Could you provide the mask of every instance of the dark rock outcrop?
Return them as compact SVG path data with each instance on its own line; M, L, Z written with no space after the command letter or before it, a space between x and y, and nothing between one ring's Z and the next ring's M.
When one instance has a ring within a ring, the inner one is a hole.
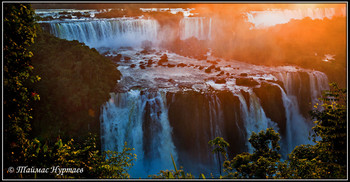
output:
M236 78L236 85L245 86L253 87L254 86L259 85L259 83L255 80L252 78Z
M217 79L216 78L215 83L220 84L225 84L226 82L227 81L223 78L219 79Z
M162 64L168 62L168 58L166 54L164 54L159 58L161 58L158 63L158 64Z
M260 103L267 117L271 119L273 121L277 123L280 130L280 134L285 137L286 125L286 114L282 98L282 94L280 88L274 85L264 82L262 82L261 86L258 88L254 88L253 90L255 94L256 94L260 101Z
M228 91L220 91L216 93L201 93L193 91L185 91L187 92L167 93L168 110L169 122L173 129L173 140L175 145L178 150L179 162L188 166L188 158L193 163L201 162L201 163L212 165L214 161L211 152L212 148L208 145L208 141L213 139L216 137L215 130L217 126L222 130L221 136L233 146L228 148L228 152L231 156L246 150L245 145L246 140L244 126L240 114L240 103L238 98ZM219 118L210 118L212 117L221 117ZM216 120L217 124L212 120Z

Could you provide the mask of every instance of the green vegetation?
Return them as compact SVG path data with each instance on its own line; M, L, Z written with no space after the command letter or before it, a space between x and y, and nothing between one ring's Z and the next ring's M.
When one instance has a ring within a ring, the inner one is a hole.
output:
M4 128L3 134L4 148L4 158L9 160L4 162L4 166L21 164L25 156L23 152L28 146L28 132L31 131L31 127L30 122L32 118L32 103L36 100L40 99L39 95L30 87L41 78L32 74L33 68L30 57L31 58L34 54L27 48L34 43L34 39L36 35L37 26L35 24L34 13L27 4L4 4L3 9L3 13L4 17L3 22L3 72L4 76L3 81L3 94L4 122L3 120Z
M113 88L120 75L114 64L94 50L76 41L61 40L41 31L36 24L33 11L29 5L17 3L11 4L5 3L3 7L4 17L3 51L4 69L3 87L4 125L3 139L4 165L4 178L129 178L128 170L136 159L125 143L123 150L119 152L106 151L102 152L98 150L97 135L87 132L91 130L94 134L99 132L98 113L100 105L108 99L108 94ZM321 108L316 107L310 114L316 120L312 135L315 145L305 145L297 146L291 153L286 161L281 161L279 141L279 134L270 128L257 134L253 133L249 141L254 149L254 153L244 153L237 155L231 160L227 159L226 148L230 146L221 136L208 142L215 147L212 153L217 153L221 169L220 155L224 156L223 169L224 175L219 178L262 178L305 179L309 178L324 179L346 178L347 166L347 106L346 89L340 89L337 84L332 83L330 91L324 93L321 99L322 103ZM48 173L42 174L26 173L12 173L7 169L11 166L34 166L42 168L50 168L55 166L73 168L82 168L83 171L76 173ZM177 168L173 158L174 170L166 170L149 177L167 179L193 179L193 175ZM199 178L206 179L202 173Z
M327 178L346 178L347 167L347 151L346 147L347 141L347 131L346 127L347 123L347 101L346 96L347 92L346 89L340 89L337 84L333 83L332 82L330 91L325 92L321 100L323 103L320 110L316 104L315 109L311 112L311 116L316 119L312 134L313 140L317 144L313 145L305 145L297 146L289 156L289 166L286 178L318 178L322 179Z
M149 175L150 178L157 179L192 179L196 178L190 173L185 173L181 165L180 169L177 169L177 167L172 155L171 154L171 158L174 166L175 171L173 170L164 170L166 171L161 170L159 174L158 172L158 175ZM205 177L202 173L201 176L204 180L205 178Z
M347 158L346 141L347 143L346 116L347 109L346 106L347 102L346 97L347 89L340 89L336 83L330 83L331 88L330 91L324 93L320 100L323 103L319 109L317 103L314 110L310 112L313 119L315 119L315 125L312 129L314 133L312 135L315 145L305 145L297 146L289 155L288 160L282 162L278 153L279 148L279 134L272 129L267 129L266 132L262 131L257 135L253 133L249 141L255 149L253 154L244 153L236 156L233 160L224 162L224 167L228 173L225 177L242 178L273 178L296 179L327 179L346 178L346 172L347 168L346 164Z
M37 90L41 97L41 102L35 104L34 109L34 114L33 131L36 136L40 136L44 138L60 136L71 137L84 136L87 132L99 133L99 110L101 105L108 100L109 94L114 88L121 75L113 62L99 54L95 49L91 49L78 41L69 41L57 38L45 32L41 31L31 49L34 55L32 61L35 68L34 72L40 75L43 79L33 87Z
M347 109L346 89L340 89L336 83L330 83L331 89L323 94L320 100L323 104L319 108L317 103L314 110L310 112L312 118L316 120L312 135L315 145L302 145L298 146L288 155L288 159L284 161L281 160L281 155L278 153L280 149L279 143L280 135L271 128L261 131L257 134L253 132L249 140L254 150L252 154L245 152L237 155L231 160L227 159L226 148L230 146L223 138L218 137L213 140L209 141L209 144L216 147L213 152L225 156L225 160L222 165L224 174L219 176L220 179L236 179L245 178L268 179L345 179L347 176L347 151L346 147L347 141L346 119ZM195 178L192 174L186 174L181 170L177 170L174 163L175 171L169 170L162 171L157 175L151 175L152 178L174 179ZM205 179L205 177L202 173L199 177Z
M136 155L129 152L134 149L126 148L126 142L123 149L121 152L111 151L100 152L97 147L96 142L97 136L90 133L83 142L76 142L72 139L65 143L58 137L56 143L51 144L47 140L44 145L36 138L28 142L27 148L23 152L24 157L20 166L27 166L30 168L33 166L41 168L46 168L48 172L39 174L31 173L27 173L7 174L9 178L24 178L28 179L33 178L44 178L48 179L57 178L65 179L72 178L129 178L128 169L134 165L133 161L136 160ZM55 167L64 168L74 168L78 170L75 172L66 172L60 171Z
M330 83L331 89L323 94L320 100L323 103L319 109L317 103L314 110L310 112L312 117L315 121L316 125L312 128L313 132L312 137L316 145L305 145L297 146L291 153L286 161L280 161L280 156L277 152L279 149L278 141L280 136L271 129L267 129L266 132L262 131L257 135L253 134L249 140L255 150L253 154L242 154L238 155L230 162L225 161L224 167L230 171L233 169L236 171L233 175L229 172L227 177L238 177L261 178L271 178L294 179L329 179L346 178L346 174L347 168L346 163L347 155L346 144L347 140L346 119L347 105L346 97L347 89L340 89L336 83Z
M261 131L257 134L253 132L249 140L250 143L254 149L254 152L251 154L247 153L243 153L235 156L231 161L225 161L223 166L225 167L224 171L228 174L223 177L226 178L257 178L261 179L268 178L273 178L277 170L277 166L281 156L278 152L280 148L278 142L280 138L278 133L277 133L271 128L269 128L265 131Z
M230 146L228 142L227 142L221 137L217 137L214 139L209 141L208 144L212 146L217 146L213 149L212 153L216 153L219 161L219 171L221 176L221 166L220 153L223 157L224 155L225 160L227 160L227 156L226 153L227 155L226 147L228 147Z
M93 122L91 118L95 118L99 107L108 97L109 92L120 77L120 73L110 61L104 58L95 50L91 50L86 46L77 42L64 41L39 31L40 27L35 23L34 12L29 4L5 3L4 8L4 101L4 170L4 178L129 178L127 171L132 165L136 157L125 144L121 152L106 151L101 153L98 149L97 136L92 134L81 135L77 142L72 139L62 140L59 134L63 134L66 138L77 133L66 133L73 127L80 127L81 132L88 133L82 126ZM29 171L33 167L37 167L46 172L39 174L31 172L19 173L20 166L27 167ZM77 169L74 173L59 171L53 172L55 167ZM41 132L31 132L33 119L35 129L41 128ZM67 119L69 115L80 118ZM15 171L10 170L9 166L13 166ZM56 129L63 132L55 133ZM60 118L60 116L67 116L67 118ZM55 135L56 140L52 139Z

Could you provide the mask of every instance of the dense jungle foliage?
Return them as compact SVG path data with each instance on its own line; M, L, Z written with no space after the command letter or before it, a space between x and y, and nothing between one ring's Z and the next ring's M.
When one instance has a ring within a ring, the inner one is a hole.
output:
M120 75L114 64L94 50L76 41L61 40L41 31L35 21L34 12L29 4L11 3L3 3L3 10L3 112L3 170L4 178L126 178L130 177L127 171L137 158L125 144L123 151L116 152L110 151L103 152L99 150L96 132L99 132L98 124L99 106L108 99L108 90L112 90ZM207 144L213 146L213 153L220 159L220 178L249 178L306 179L347 179L347 90L339 88L337 84L331 84L331 89L323 94L321 101L310 114L315 121L311 136L315 144L297 146L285 161L282 161L279 152L279 134L271 128L251 135L249 141L254 148L254 152L239 154L228 160L226 149L230 145L221 137L212 140ZM45 168L56 166L74 168L82 168L81 173L66 173L62 174L50 173L41 174L27 173L17 173L9 169L19 166L35 166ZM198 178L191 174L177 168L173 159L174 170L166 170L149 177L156 178ZM202 173L199 178L206 178Z
M40 30L34 44L30 48L33 53L32 61L34 69L34 74L38 74L42 78L40 82L34 85L40 96L41 101L34 104L34 112L33 133L45 138L58 136L73 137L81 136L88 132L99 133L99 111L101 105L108 100L109 94L114 88L121 75L113 62L98 53L95 49L91 49L87 46L77 41L69 41L57 38L50 34Z
M108 99L108 90L112 90L120 74L113 63L106 59L97 52L78 42L61 40L40 31L40 27L36 24L33 10L29 4L11 3L5 3L3 7L4 13L4 45L3 49L4 71L4 105L3 156L4 164L3 173L5 178L129 178L127 171L132 165L137 156L129 152L132 150L125 145L123 151L118 152L110 151L100 152L96 134L91 134L89 129L83 127L90 124L92 128L97 126L92 124L97 118L99 106ZM29 171L34 165L48 172L39 174L31 172L19 173L20 166L27 166ZM65 173L54 171L55 166L63 168L73 168L82 169L77 173ZM74 141L73 136L79 140ZM36 129L33 133L32 126ZM71 130L75 127L79 130ZM85 132L85 135L77 136ZM60 136L64 137L63 141Z

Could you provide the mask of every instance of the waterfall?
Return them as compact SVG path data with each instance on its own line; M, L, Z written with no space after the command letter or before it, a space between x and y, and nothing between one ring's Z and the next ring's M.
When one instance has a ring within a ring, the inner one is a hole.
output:
M279 79L278 80L282 81L286 92L284 90L279 84L273 84L279 87L282 93L282 97L284 105L286 110L287 122L286 120L287 126L286 141L283 141L288 145L286 153L290 153L297 145L304 144L312 144L313 142L308 139L309 133L313 125L313 123L308 122L306 118L301 115L300 111L300 107L301 101L307 102L306 95L302 93L301 88L307 86L300 76L301 72L289 72L285 73L280 73L275 76ZM311 110L313 105L317 102L317 98L321 95L322 91L329 89L328 84L328 80L327 76L323 73L318 71L313 71L311 72L307 72L309 80L309 91L307 94L309 95L311 103L309 108L302 108L304 109Z
M207 139L208 141L216 138L217 137L222 137L223 119L223 112L222 110L220 101L217 95L215 94L210 94L206 96L208 101L209 101L209 112L210 130L211 132L209 138ZM214 159L213 160L213 162L214 164L212 169L215 175L218 169L218 167L216 166L221 165L218 160L217 155L213 155L212 153L208 153L208 160ZM221 162L223 162L223 158L221 158Z
M45 23L49 23L49 32L59 38L70 40L76 40L94 48L105 47L115 48L124 47L140 47L143 41L151 41L154 45L158 45L162 41L160 37L159 38L160 26L157 21L158 20L148 19L117 18L119 19L107 19L76 21L50 21ZM194 37L200 40L211 40L212 32L212 19L205 17L184 17L179 24L180 39L184 40L189 38ZM162 30L169 34L166 29Z
M311 100L313 106L318 100L318 99L321 95L322 91L330 89L329 88L327 75L323 73L318 71L314 71L312 72L308 72L310 81L310 84Z
M212 20L211 18L201 17L184 17L180 22L180 38L183 40L193 37L194 37L200 40L210 40L211 38L212 30L211 25L212 27Z
M218 99L217 95L213 94L214 95L209 95L207 96L209 103L209 114L211 129L211 138L215 139L213 138L217 137L222 136L222 133L220 128L222 127L223 118L222 114L223 116L222 110L220 106L221 106L220 100Z
M263 28L276 25L277 24L281 24L288 23L290 20L295 19L299 20L308 17L312 19L312 20L317 19L322 19L326 18L330 19L336 16L346 16L346 11L342 10L344 9L339 10L341 9L336 10L335 8L304 8L302 9L276 9L261 11L251 11L247 13L246 12L247 17L247 21L254 24L255 28ZM270 21L265 21L268 19Z
M277 79L283 82L284 86L286 90L286 94L289 96L300 97L306 96L302 94L302 88L304 89L308 87L309 88L308 93L307 93L310 98L311 106L312 106L316 103L324 90L328 90L329 88L327 75L319 71L311 71L309 72L305 72L308 76L309 81L308 86L302 84L305 83L300 76L301 72L290 72L278 73L276 76ZM300 101L302 100L299 98L299 102ZM305 97L303 100L306 101Z
M114 47L129 46L136 47L141 45L142 41L148 40L156 43L159 26L157 20L145 19L114 19L112 20L105 20L83 21L54 22L50 22L50 33L60 38L70 40L77 40L86 44L91 47Z
M312 140L308 140L309 133L311 130L312 126L308 124L305 118L300 114L298 102L295 96L291 95L287 95L281 86L277 84L273 84L281 89L283 104L285 108L286 114L286 136L285 140L282 140L283 145L287 147L281 147L282 149L282 153L284 154L288 154L297 146L303 144L312 144Z
M276 74L275 78L283 82L280 84L263 80L259 88L233 89L229 91L219 91L200 93L194 91L173 93L164 91L132 90L125 93L112 93L109 101L101 107L101 145L103 151L110 150L121 151L125 140L130 148L134 148L137 155L137 161L130 171L131 177L146 177L151 174L157 174L160 170L173 169L170 153L172 154L178 166L183 166L185 170L197 176L201 173L209 176L211 172L215 176L219 175L219 162L217 156L211 153L212 149L207 143L216 137L222 137L230 143L230 154L236 154L242 151L253 153L253 149L248 140L253 132L257 133L271 127L281 134L281 154L284 159L297 146L303 144L314 144L308 139L309 133L313 125L308 118L303 115L302 110L311 110L310 105L303 105L300 100L305 101L313 99L322 90L327 88L328 77L320 72L285 72ZM263 88L271 89L272 97L265 97L265 94L271 92ZM275 94L280 94L279 98L274 98ZM271 104L277 106L271 108Z
M109 150L122 151L123 143L127 142L129 148L134 148L137 159L134 166L131 168L130 173L131 177L146 177L151 174L157 174L160 170L171 169L174 167L170 156L173 155L175 161L177 161L177 154L171 136L172 130L168 118L168 112L166 106L165 92L142 92L138 90L132 90L126 93L118 93L112 94L110 99L101 109L101 145L103 151Z
M249 95L249 106L247 103L241 92L235 93L235 95L239 98L241 107L242 118L244 122L246 131L248 137L246 141L246 144L248 148L248 152L253 153L253 149L251 145L248 140L253 132L258 133L262 130L266 130L268 128L272 127L277 133L279 130L277 124L273 122L270 118L266 117L265 113L262 107L258 98L251 89L248 91Z

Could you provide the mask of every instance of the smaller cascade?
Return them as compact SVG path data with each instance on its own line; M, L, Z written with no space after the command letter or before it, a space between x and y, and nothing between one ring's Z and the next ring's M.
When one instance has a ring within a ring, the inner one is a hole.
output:
M121 151L125 141L127 143L129 148L134 148L137 159L134 166L131 168L130 173L131 177L148 177L149 174L156 174L161 170L173 168L171 154L176 162L177 160L177 153L171 135L172 129L169 123L166 102L165 93L161 92L147 92L136 90L132 90L126 93L120 93L112 94L110 99L106 104L102 106L101 117L101 145L103 151L110 150Z
M211 130L210 136L207 140L209 141L216 138L217 137L222 137L223 121L223 112L221 106L220 100L216 94L211 94L206 96L209 102L209 114L210 128L210 132ZM214 166L214 173L218 170L217 167L219 164L219 162L217 156L212 154L213 153L209 152L208 160L212 160L213 158Z
M282 144L287 146L286 150L282 151L282 154L288 154L297 146L303 144L312 144L312 140L308 140L309 132L311 131L311 127L312 127L307 121L301 114L299 110L299 107L298 102L296 96L292 95L287 95L286 93L280 85L274 83L270 83L280 88L282 94L282 98L285 109L286 115L286 137L284 140L282 137ZM286 147L282 147L282 149L284 148Z
M279 132L279 129L276 123L272 121L271 120L270 118L266 117L265 113L262 107L258 98L252 90L248 90L249 96L249 104L248 105L244 97L241 92L238 92L234 94L239 98L241 105L241 111L242 115L245 125L246 132L248 137L246 143L248 147L249 153L253 153L253 149L251 145L248 140L252 133L253 132L258 133L262 130L266 130L268 128L272 127L275 131Z
M330 89L329 88L328 81L328 77L324 73L317 71L312 71L314 72L309 72L310 85L311 99L312 105L316 104L318 102L318 98L320 98L322 93L322 91Z
M210 40L211 38L212 30L211 25L212 27L212 20L211 18L201 17L184 17L180 22L180 38L183 40L193 37L194 37L200 40Z

